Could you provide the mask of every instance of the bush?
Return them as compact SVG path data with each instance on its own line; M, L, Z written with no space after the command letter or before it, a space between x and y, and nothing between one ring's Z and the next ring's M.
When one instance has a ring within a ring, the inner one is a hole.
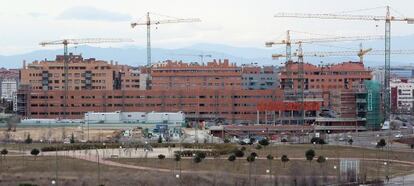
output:
M246 159L249 163L254 162L256 158L255 156L248 156Z
M70 142L71 144L75 143L75 138L73 132L71 135Z
M161 135L160 135L157 142L160 143L164 142L163 141Z
M196 155L196 157L200 157L201 159L205 159L206 157L206 152L202 151L199 151L195 153ZM214 154L211 155L214 156Z
M381 148L385 147L387 143L386 143L385 139L380 139L379 143L378 141L376 146L377 148Z
M249 155L254 157L256 157L254 158L258 157L258 154L255 152L253 152Z
M244 156L244 152L242 150L238 149L237 148L234 152L235 156L238 157L243 157Z
M233 155L231 155L228 157L228 161L233 162L236 160L236 156L232 154Z
M159 154L158 157L158 159L162 160L165 159L165 155L161 154Z
M311 140L311 144L321 144L322 145L327 143L325 142L324 139L316 137L313 137Z
M198 156L195 156L193 160L195 163L200 163L202 160L202 158Z
M181 159L181 155L179 154L175 154L174 157L175 162L176 161L180 161Z
M327 159L323 156L319 156L316 161L319 163L324 163L326 160Z
M246 151L246 147L241 147L240 150L242 151Z
M275 158L270 154L265 157L269 160L273 160Z
M259 141L259 144L263 146L266 146L270 144L269 140L267 138L263 138L263 139Z
M35 148L31 150L31 155L35 156L35 157L40 153L39 149Z
M306 160L311 161L312 161L315 156L315 151L312 149L308 149L310 150L307 150L305 154Z
M222 141L224 141L224 143L230 143L230 139L226 138Z
M259 143L258 145L256 145L255 149L259 150L263 148L262 147Z
M32 143L33 140L31 138L29 133L26 139L25 138L25 143L28 144Z

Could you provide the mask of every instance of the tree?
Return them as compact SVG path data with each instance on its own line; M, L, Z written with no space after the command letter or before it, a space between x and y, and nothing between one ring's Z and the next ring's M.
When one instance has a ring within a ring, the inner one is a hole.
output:
M275 158L270 154L266 156L267 160L273 160Z
M165 159L165 155L161 154L159 154L158 157L158 159L162 160Z
M247 144L251 145L257 140L254 138L250 138L249 141L249 143Z
M249 155L255 158L259 157L257 156L259 155L255 152L253 152Z
M2 162L3 158L5 159L6 155L8 154L8 150L6 149L2 149L0 153L2 154L0 155L4 157L1 157L0 158L0 167L3 167Z
M249 185L253 185L251 183L251 175L252 167L251 167L253 162L255 161L256 157L257 156L253 156L251 155L246 158L246 159L249 164L249 172L248 170L249 174L249 178L248 176L249 184Z
M71 135L70 142L71 144L75 143L75 138L73 132Z
M232 162L233 166L233 170L235 167L235 162L237 158L236 157L234 154L232 154L228 157L228 161Z
M306 160L308 160L311 164L311 162L315 156L315 151L312 149L310 149L306 151L305 154Z
M8 154L8 150L6 149L2 149L0 153L1 153L2 156L6 156Z
M316 161L322 165L322 162L323 164L326 160L327 159L323 156L319 156Z
M380 139L379 143L378 141L376 147L378 148L382 148L386 146L387 143L386 143L385 139L381 138L383 139Z
M195 156L193 160L195 164L196 163L200 163L202 160L202 158L198 156Z
M237 148L234 152L235 156L238 157L243 157L244 156L244 152L242 150L238 149Z
M224 143L230 143L230 139L226 138L222 141L224 141Z
M201 159L205 159L206 157L206 153L202 151L198 151L200 152L196 152L196 157L200 157Z
M33 140L31 138L29 133L26 139L25 138L25 143L28 144L32 143Z
M324 139L317 137L313 137L311 140L311 144L321 144L322 145L327 143L325 142Z
M158 143L162 143L163 141L161 134L158 139Z
M282 155L281 160L284 166L285 169L285 164L290 161L290 160L287 155Z
M31 155L35 156L35 161L37 156L40 152L39 149L35 148L31 150Z
M348 140L348 144L352 146L353 142L353 139L351 138Z
M176 155L175 153L174 159L177 163L178 162L181 160L181 155L177 153Z
M270 143L268 139L267 138L263 138L263 139L259 141L259 144L265 147L269 145Z

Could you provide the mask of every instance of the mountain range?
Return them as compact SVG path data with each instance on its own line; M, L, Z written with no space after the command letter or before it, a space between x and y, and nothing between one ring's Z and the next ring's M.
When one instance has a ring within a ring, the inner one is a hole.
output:
M216 59L227 59L238 64L247 64L256 63L260 65L273 65L280 66L284 61L284 57L273 61L271 57L272 53L285 54L284 47L280 46L272 48L258 47L239 47L221 44L203 43L199 43L188 47L172 49L156 48L152 48L152 61L155 62L167 60L181 60L185 62L200 62L199 54L210 55L213 57L205 57L204 62ZM69 52L76 54L82 54L84 58L94 58L108 61L112 60L122 64L134 66L142 65L146 64L146 48L141 46L128 46L116 48L112 47L105 48L83 45L69 48ZM11 68L21 68L23 59L29 62L46 59L53 60L55 56L63 53L63 49L54 49L52 50L38 50L22 54L14 55L0 55L0 67ZM407 36L395 37L392 40L392 50L408 50L413 54L405 55L392 55L391 66L410 65L414 64L414 35ZM331 45L331 43L327 44L318 44L304 45L303 49L305 52L318 51L337 51L358 50L359 46L359 42L346 42L339 44ZM360 59L356 56L328 57L311 57L305 58L305 61L315 64L329 64L347 61L357 61ZM382 66L384 59L383 55L372 56L368 55L364 59L366 66ZM375 50L383 50L384 41L370 41L364 43L364 48L372 48ZM293 52L296 49L292 48Z

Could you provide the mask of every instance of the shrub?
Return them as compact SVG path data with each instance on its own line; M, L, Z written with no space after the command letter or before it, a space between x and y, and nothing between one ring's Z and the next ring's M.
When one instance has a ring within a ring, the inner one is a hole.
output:
M282 155L281 160L284 165L285 168L285 163L286 163L291 160L286 156L288 155Z
M32 143L33 140L31 138L29 133L26 139L25 138L25 143L29 144Z
M246 146L245 148L244 146L239 149L242 151L246 151Z
M273 160L275 158L270 154L265 157L269 160Z
M322 145L327 143L325 142L324 139L316 137L313 137L311 140L311 144L321 144Z
M263 148L262 147L259 143L258 145L256 145L255 149L259 150Z
M6 149L2 149L0 153L2 153L0 154L4 156L8 154L8 150Z
M202 158L198 156L195 156L193 160L195 163L200 163L202 160Z
M312 149L308 149L310 150L307 150L305 154L306 160L311 161L312 161L315 156L315 151Z
M35 156L36 159L36 156L40 153L39 149L35 148L31 150L31 155Z
M236 156L232 154L233 155L231 155L228 157L228 161L233 162L236 160Z
M381 148L385 147L387 143L386 143L385 139L380 139L379 143L378 141L376 146L377 148Z
M256 157L254 158L258 157L258 154L255 152L253 152L249 155L254 157Z
M246 159L249 163L254 162L256 158L257 157L252 156L248 156Z
M238 149L234 152L234 153L236 157L243 157L244 156L244 152Z
M158 157L158 159L162 160L165 159L165 155L161 154L159 154Z
M200 157L201 159L205 159L206 157L206 152L202 151L199 151L195 153L196 155L196 157ZM214 154L211 155L214 156Z
M222 141L224 141L224 143L230 143L230 139L226 138Z
M259 144L263 146L268 146L270 143L268 139L267 138L263 138L263 139L259 141Z
M316 161L319 163L324 163L326 160L327 159L323 156L319 156Z

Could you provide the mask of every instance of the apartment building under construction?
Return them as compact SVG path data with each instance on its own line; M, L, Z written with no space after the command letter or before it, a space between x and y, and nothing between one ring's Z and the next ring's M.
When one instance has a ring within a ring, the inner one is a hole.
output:
M28 118L66 118L77 119L82 118L84 114L91 111L100 112L112 112L116 111L131 112L184 112L188 122L198 122L203 121L226 124L252 124L256 123L277 124L299 124L301 105L285 98L284 88L277 87L279 78L274 67L270 68L238 66L226 60L213 61L203 64L168 61L152 65L151 68L134 68L124 65L92 59L84 59L80 56L69 55L69 89L67 93L66 108L64 104L64 85L63 62L62 56L57 56L55 61L36 61L23 67L20 73L22 84L18 94L18 113ZM319 123L329 125L337 124L344 125L354 125L354 121L361 125L357 111L358 105L357 93L351 90L357 90L354 85L370 78L370 73L360 63L342 63L338 67L322 68L306 64L306 90L304 104L306 124ZM337 102L339 115L330 120L323 120L323 109ZM280 77L281 82L286 81L287 75L282 71ZM257 80L262 80L259 86L249 86ZM335 96L329 92L337 92L339 101L335 102ZM346 118L343 122L340 118Z

